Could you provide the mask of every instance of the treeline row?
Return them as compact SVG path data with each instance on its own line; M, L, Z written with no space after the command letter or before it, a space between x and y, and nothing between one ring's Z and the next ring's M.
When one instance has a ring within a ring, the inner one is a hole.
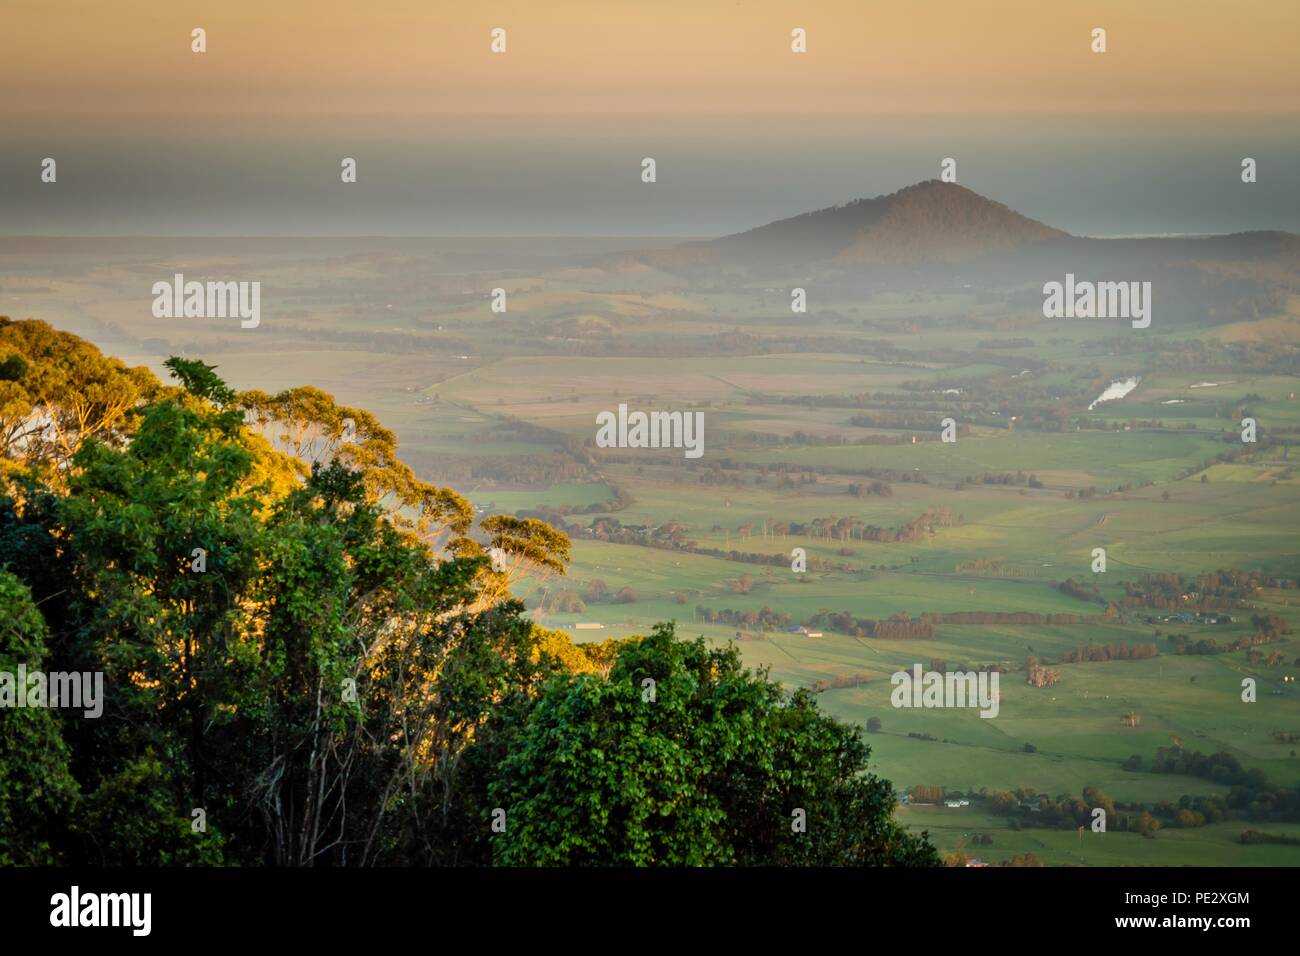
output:
M1168 640L1173 646L1175 655L1213 655L1232 652L1276 641L1282 634L1289 633L1290 629L1286 622L1269 615L1266 625L1257 627L1253 634L1240 637L1229 643L1221 643L1213 638L1200 638L1194 641L1186 634L1169 635ZM1277 653L1276 657L1280 660L1282 656Z
M1124 642L1115 642L1110 644L1080 646L1062 656L1061 663L1077 663L1100 662L1115 660L1135 660L1148 659L1159 655L1156 644L1138 644L1130 645Z
M934 627L930 623L906 618L885 620L860 619L847 612L823 610L814 615L810 620L811 624L856 637L869 637L885 639L916 639L927 640L934 638Z
M966 486L979 485L1020 486L1038 489L1044 487L1043 483L1037 479L1036 474L1030 474L1020 471L1015 474L1007 473L983 473L979 475L968 475L958 480L956 484L957 491Z
M528 510L522 510L515 513L520 517L532 517L555 524L557 520L570 515L599 514L622 511L634 504L636 499L626 489L613 484L609 484L612 496L605 500L584 505L548 505Z
M1258 570L1227 569L1191 577L1173 573L1144 574L1136 580L1125 582L1124 606L1138 606L1164 609L1185 607L1189 602L1201 607L1212 608L1235 607L1260 588L1267 586L1293 589L1298 585L1295 579L1277 577Z
M698 604L695 610L699 619L710 624L724 624L754 628L767 631L784 629L790 625L792 619L788 613L776 611L765 606L757 610L716 609Z
M921 620L936 624L967 625L995 625L1068 626L1084 623L1093 623L1103 619L1103 616L1083 616L1072 614L1043 614L1032 612L961 611L963 612L923 612L920 616Z
M923 612L914 620L905 612L899 612L887 620L857 618L848 612L821 610L810 619L810 623L853 636L887 638L933 638L936 625L996 625L1069 626L1085 623L1094 623L1105 620L1104 616L1084 616L1069 614L1043 614L1031 612L1002 612L980 611L948 612Z
M894 529L869 525L858 519L849 517L834 517L816 518L806 523L777 521L770 525L772 533L784 536L827 537L837 540L857 540L881 543L894 543L915 541L938 528L950 527L953 523L951 514L946 505L938 508L929 508L923 513Z
M1091 582L1083 581L1077 581L1072 578L1068 578L1058 584L1057 589L1066 595L1082 601L1105 603L1097 586Z

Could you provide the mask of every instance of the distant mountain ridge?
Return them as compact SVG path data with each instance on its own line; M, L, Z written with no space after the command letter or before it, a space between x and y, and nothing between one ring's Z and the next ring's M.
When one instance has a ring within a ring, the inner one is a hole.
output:
M775 270L821 268L834 271L970 265L979 260L1001 269L1018 262L1099 260L1123 263L1128 257L1156 261L1216 259L1282 255L1291 260L1300 248L1300 237L1284 232L1247 232L1226 236L1108 239L1078 237L1023 215L958 184L928 180L870 199L861 199L779 220L736 234L604 257L602 264L612 269L651 268L672 272L692 272L716 269Z
M730 263L755 266L817 262L842 265L961 261L1069 234L1022 215L963 186L931 179L873 199L862 199L780 220L737 234L642 253L636 257L646 265L669 270Z

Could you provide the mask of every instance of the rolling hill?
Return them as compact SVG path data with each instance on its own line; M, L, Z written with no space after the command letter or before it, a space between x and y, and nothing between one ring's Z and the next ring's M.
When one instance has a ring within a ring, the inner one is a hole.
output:
M1107 239L1079 237L1032 219L960 185L930 179L885 195L809 212L732 235L603 257L599 264L613 270L654 268L668 273L691 274L741 271L775 277L788 273L833 273L894 279L921 279L927 284L939 276L964 281L1032 281L1067 270L1081 274L1121 271L1152 270L1208 271L1246 281L1296 275L1300 267L1300 236L1278 231L1257 231L1223 236Z

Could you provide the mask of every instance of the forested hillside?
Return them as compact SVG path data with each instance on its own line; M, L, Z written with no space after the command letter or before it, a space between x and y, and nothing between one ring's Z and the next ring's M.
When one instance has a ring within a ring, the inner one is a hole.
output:
M398 458L395 437L364 410L342 406L317 388L237 393L202 361L172 357L166 384L43 322L0 320L0 672L101 674L103 696L92 710L15 705L0 709L0 864L266 864L286 866L424 864L797 864L926 865L939 862L932 846L893 823L893 788L866 772L869 751L856 729L819 713L812 693L789 691L741 665L738 651L678 639L666 624L644 637L582 645L533 623L509 588L519 574L564 574L570 541L541 521L497 514L481 519L457 492L423 482Z

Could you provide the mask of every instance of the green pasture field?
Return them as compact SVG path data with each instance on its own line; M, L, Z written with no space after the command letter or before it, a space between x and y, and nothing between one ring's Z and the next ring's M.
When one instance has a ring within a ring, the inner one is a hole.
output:
M480 500L497 511L511 513L536 508L543 505L551 507L561 506L580 507L599 503L608 500L614 492L605 482L568 482L554 485L542 491L492 489L475 495L476 499Z
M1224 450L1224 444L1193 433L1082 431L1066 433L982 430L977 436L963 437L951 444L933 441L914 444L862 446L811 446L737 452L736 457L755 463L786 462L835 469L885 468L895 470L918 469L928 476L954 480L970 475L1022 471L1036 473L1041 480L1083 487L1094 484L1102 490L1115 485L1143 481L1168 480L1190 464L1199 463Z
M1280 823L1258 825L1232 821L1192 829L1162 828L1150 839L1133 832L1058 830L1039 828L1011 829L1006 819L982 811L974 803L969 807L950 809L943 806L902 806L897 812L898 818L914 831L927 831L932 842L946 853L959 852L992 865L1031 853L1046 866L1203 866L1211 859L1221 866L1300 866L1300 846L1268 844L1242 845L1239 840L1241 831L1252 828L1269 833L1300 837L1300 824ZM992 845L977 845L972 838L977 834L991 836Z

